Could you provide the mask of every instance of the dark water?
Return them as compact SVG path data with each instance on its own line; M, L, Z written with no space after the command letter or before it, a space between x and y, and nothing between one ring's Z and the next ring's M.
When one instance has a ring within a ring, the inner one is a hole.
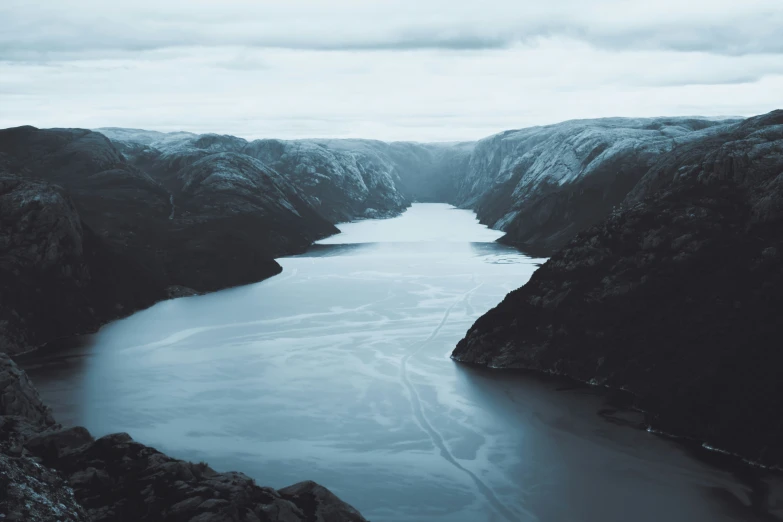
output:
M284 273L265 282L203 296L168 301L103 328L99 333L52 356L39 353L24 363L61 423L86 425L96 436L121 430L176 457L207 461L218 470L241 470L265 485L280 487L305 479L320 481L376 522L589 521L695 521L770 520L768 500L758 490L767 483L753 474L754 484L694 457L681 446L597 415L605 401L595 389L564 387L563 381L471 369L451 362L448 354L476 318L502 300L507 292L525 283L540 262L493 242L500 235L477 224L472 213L436 204L420 204L397 219L352 223L305 255L281 260Z

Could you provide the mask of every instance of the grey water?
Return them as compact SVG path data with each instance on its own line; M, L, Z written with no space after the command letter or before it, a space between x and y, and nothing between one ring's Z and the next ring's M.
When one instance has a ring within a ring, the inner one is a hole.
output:
M501 234L480 225L471 212L440 204L416 204L400 217L339 225L342 233L320 242L303 255L279 259L284 272L263 282L206 295L166 301L112 324L60 351L36 354L23 363L60 422L86 426L96 436L122 431L177 458L209 462L214 469L243 471L263 485L282 487L308 478L324 484L374 522L592 521L694 521L769 520L771 504L759 510L757 490L730 469L712 466L676 443L618 421L598 414L606 401L599 391L537 376L474 369L450 361L450 352L476 319L529 279L541 261L494 242Z

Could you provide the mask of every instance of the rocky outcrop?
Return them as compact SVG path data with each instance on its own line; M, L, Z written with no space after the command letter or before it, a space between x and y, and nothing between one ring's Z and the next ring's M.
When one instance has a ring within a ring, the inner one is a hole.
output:
M64 428L56 424L24 372L17 367L7 355L0 353L0 518L11 521L40 522L55 520L67 521L118 522L166 521L219 522L365 522L358 511L338 498L327 489L313 482L304 482L279 490L257 486L252 479L240 473L218 473L204 463L195 464L170 458L154 449L134 441L126 434L108 435L95 441L85 428Z
M80 522L89 520L84 510L75 497L73 491L60 474L39 464L23 446L30 437L55 426L50 409L42 403L37 392L24 372L16 366L6 354L0 352L0 515L6 521L31 522L57 520L72 522Z
M683 143L714 131L727 123L700 119L670 118L632 119L628 118L606 118L593 120L575 120L552 125L505 132L479 141L472 152L465 175L459 179L456 201L460 206L475 209L481 222L506 233L502 241L517 246L535 255L547 256L566 243L577 233L604 218L618 205L660 156Z
M690 437L757 462L783 466L783 425L778 414L783 408L783 386L780 381L783 296L783 111L775 111L682 143L656 161L623 203L609 218L583 232L545 263L525 286L509 294L502 303L477 321L452 353L455 360L500 368L528 368L632 392L654 429Z
M50 521L73 522L86 522L90 520L84 510L75 498L73 491L67 483L58 473L39 464L29 457L12 457L0 452L0 515L4 515L3 521L14 522L46 522Z
M365 521L358 511L341 501L324 487L311 482L294 485L279 491L257 486L252 479L243 474L234 472L218 473L204 463L195 464L170 458L154 449L134 441L126 434L114 434L97 439L72 440L49 452L36 448L37 454L43 458L43 464L57 470L67 480L77 499L94 522L134 521L232 521L241 522L274 521ZM52 439L57 440L63 437L63 431L52 434Z

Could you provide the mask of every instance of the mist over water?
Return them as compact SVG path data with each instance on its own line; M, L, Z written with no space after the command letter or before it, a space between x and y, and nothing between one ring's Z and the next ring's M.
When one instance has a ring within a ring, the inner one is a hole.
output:
M502 234L479 225L472 213L440 204L417 204L399 218L339 225L342 233L320 242L304 255L281 259L283 273L261 283L201 296L168 301L109 325L83 342L52 355L38 354L24 363L60 423L84 425L97 436L120 431L181 459L204 460L217 470L242 470L263 485L280 487L309 478L327 486L374 522L591 521L692 521L755 520L741 506L749 502L750 489L730 474L693 459L681 447L640 430L610 422L596 414L604 400L594 389L566 387L562 381L473 369L450 361L450 352L478 317L501 301L507 292L526 283L540 262L493 241Z

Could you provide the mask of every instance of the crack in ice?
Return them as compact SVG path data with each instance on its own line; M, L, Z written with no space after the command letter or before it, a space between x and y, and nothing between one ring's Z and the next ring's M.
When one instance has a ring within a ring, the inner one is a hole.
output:
M460 464L456 458L452 455L447 446L442 435L434 428L425 415L420 398L408 375L407 364L413 357L420 353L427 344L436 338L440 331L446 323L453 309L458 305L466 301L470 295L480 288L484 283L480 283L476 286L461 296L447 308L440 322L426 339L420 343L416 349L401 359L401 376L403 383L408 390L411 401L412 409L417 422L421 428L429 437L434 445L439 449L441 457L454 467L470 477L479 491L487 500L497 512L510 522L518 522L518 517L498 499L490 487L485 484L477 475Z

